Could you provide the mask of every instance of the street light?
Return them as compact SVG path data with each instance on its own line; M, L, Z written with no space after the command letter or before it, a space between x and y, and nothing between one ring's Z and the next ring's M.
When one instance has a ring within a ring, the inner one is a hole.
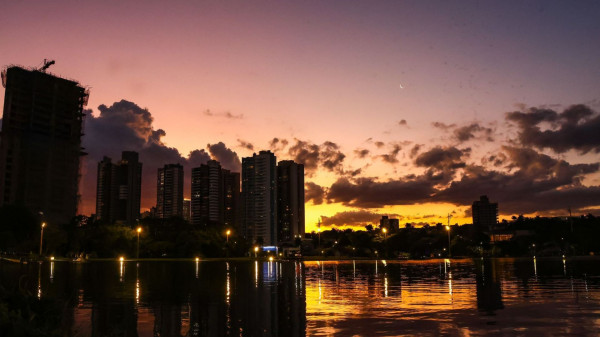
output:
M228 242L229 235L231 234L231 230L228 229L226 232L226 242Z
M139 254L140 238L140 234L142 230L142 228L141 227L137 227L137 247L136 258L139 259Z
M46 225L46 223L44 222L42 222L41 227L41 233L40 242L39 255L41 258L42 254L42 247L43 237L44 229Z
M383 227L385 228L382 228L382 231L384 235L384 240L386 239L387 235L387 228Z
M257 255L259 248L260 247L256 246L254 247L255 257L256 259L257 257Z
M448 256L451 257L451 249L450 232L450 226L449 225L445 226L445 227L448 233L448 249L449 253Z

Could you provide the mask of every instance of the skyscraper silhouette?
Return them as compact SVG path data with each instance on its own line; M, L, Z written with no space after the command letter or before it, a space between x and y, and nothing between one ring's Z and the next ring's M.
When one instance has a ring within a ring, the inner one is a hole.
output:
M135 225L140 216L141 182L142 165L138 160L138 153L131 151L124 151L122 154L122 159L119 163L113 164L110 158L106 157L98 164L97 193L96 204L96 212L98 220L109 223L119 222L127 224L131 226Z
M269 151L260 151L260 153L242 159L242 204L243 208L242 223L242 232L247 239L255 242L267 245L277 245L277 208L276 159L275 155Z
M304 166L296 163L290 160L280 161L277 166L277 200L278 238L279 242L293 242L295 239L304 237L305 227L304 188Z
M175 216L182 217L183 215L183 166L179 164L168 164L158 169L157 186L157 197L156 216L164 219Z
M87 103L88 93L79 83L54 76L45 72L46 65L42 70L29 70L19 67L9 67L2 75L3 86L6 87L0 147L0 205L14 204L23 205L33 212L43 212L46 221L50 223L66 223L76 215L79 198L78 192L80 157L85 154L81 147L82 126L84 117L83 108Z

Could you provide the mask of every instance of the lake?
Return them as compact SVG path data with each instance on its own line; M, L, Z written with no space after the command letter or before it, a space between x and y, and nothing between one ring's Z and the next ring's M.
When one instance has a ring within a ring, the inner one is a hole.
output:
M23 265L0 261L0 280L6 289L21 289L41 298L60 300L63 304L62 323L71 336L387 336L410 335L433 336L441 335L460 336L497 335L515 336L564 335L597 335L600 331L600 258L565 259L557 258L529 259L485 259L406 261L281 261L163 261L159 262L109 261L83 263L57 262Z

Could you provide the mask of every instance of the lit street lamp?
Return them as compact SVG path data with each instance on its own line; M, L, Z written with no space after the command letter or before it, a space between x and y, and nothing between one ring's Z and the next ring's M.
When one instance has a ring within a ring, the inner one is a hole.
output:
M142 230L142 228L141 227L137 227L137 247L136 258L139 259L139 254L140 238L140 234Z
M41 233L40 242L39 255L41 258L42 254L42 249L43 237L44 229L46 225L46 223L44 222L42 222L41 227Z
M226 241L228 244L228 240L230 233L231 235L231 230L228 229L226 232Z
M254 247L255 257L256 259L257 257L257 255L259 248L260 247L256 246Z
M382 228L382 231L384 235L384 240L386 239L387 235L387 228L383 227L385 228Z
M450 232L450 227L451 226L447 225L446 228L448 235L448 249L449 253L448 256L451 257L451 249Z

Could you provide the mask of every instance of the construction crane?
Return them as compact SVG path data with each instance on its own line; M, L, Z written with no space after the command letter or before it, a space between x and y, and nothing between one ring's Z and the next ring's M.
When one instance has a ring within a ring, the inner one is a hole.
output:
M54 60L50 60L44 59L44 64L39 70L39 71L44 72L52 65L56 63L55 62Z

